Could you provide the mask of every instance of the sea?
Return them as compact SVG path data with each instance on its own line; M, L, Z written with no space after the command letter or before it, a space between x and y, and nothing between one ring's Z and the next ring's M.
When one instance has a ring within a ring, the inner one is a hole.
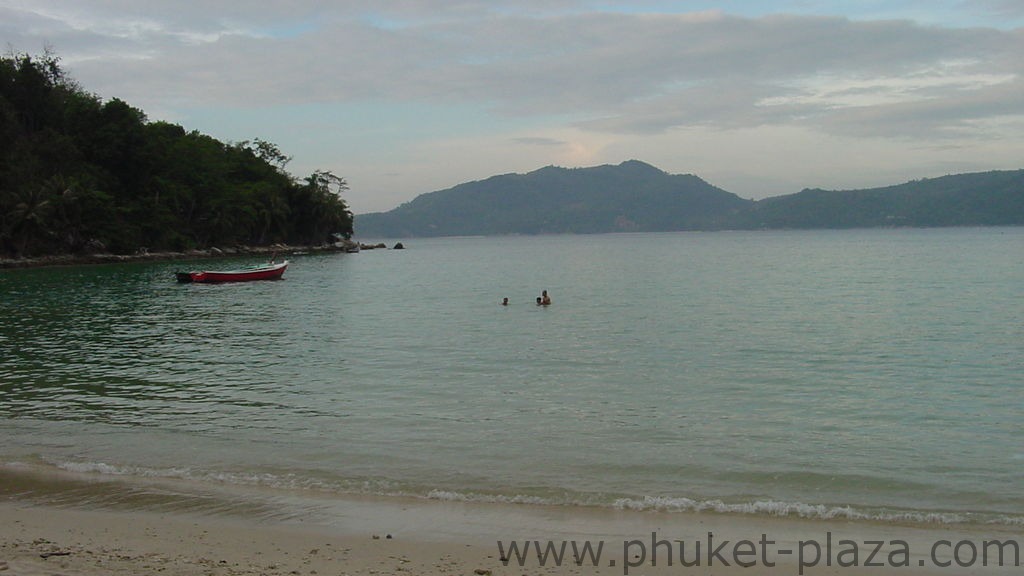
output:
M0 492L4 497L129 507L164 502L155 491L259 494L261 511L270 503L370 496L558 507L859 520L896 523L1024 527L1024 227L866 230L702 232L404 239L405 250L379 249L352 254L293 254L283 280L215 285L176 283L175 270L230 267L259 262L259 257L0 270ZM535 305L543 289L553 298L550 306ZM83 490L80 483L100 483L104 490Z

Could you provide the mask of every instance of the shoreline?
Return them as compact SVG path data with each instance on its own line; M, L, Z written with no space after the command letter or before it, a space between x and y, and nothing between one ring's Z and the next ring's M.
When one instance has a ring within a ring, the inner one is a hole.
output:
M302 522L255 521L238 517L170 511L130 511L45 505L15 500L0 501L0 570L19 575L68 574L90 575L164 574L169 575L412 574L499 576L529 574L736 574L814 574L843 574L849 572L920 574L962 573L969 545L980 551L991 541L1021 541L1018 534L864 525L857 523L652 513L613 513L582 510L551 510L529 505L454 505L391 499L347 500L341 508L346 519L344 527ZM558 562L550 553L543 562L533 543L556 553L567 541L571 546L590 547L579 566L567 556ZM1008 565L970 565L974 574L1011 574L1020 570L1006 547ZM856 564L836 554L840 542L854 542L860 547ZM928 548L943 541L951 542L935 557ZM961 554L953 556L953 543L961 543ZM513 542L523 550L509 553Z
M92 254L69 254L22 258L0 258L0 269L17 269L118 263L193 260L239 256L285 254L296 252L321 253L343 253L358 249L386 248L384 244L368 245L352 241L343 241L338 243L313 246L295 246L283 244L276 244L268 246L237 246L229 248L212 247L207 249L196 249L185 251L167 251L151 252L144 250L131 254L96 253Z
M548 498L536 496L404 487L385 490L362 490L358 486L319 480L301 481L290 475L202 473L118 466L102 463L75 463L57 464L29 457L0 462L0 501L5 497L28 498L40 503L56 502L74 505L91 502L100 496L108 506L131 509L172 506L177 509L203 513L211 509L246 514L260 512L268 517L293 518L299 515L324 521L333 515L332 501L405 501L443 506L495 506L516 509L573 510L591 514L655 514L709 517L788 520L814 522L838 522L865 525L917 527L924 529L969 530L988 529L1024 532L1024 516L1009 512L953 510L918 510L889 507L870 508L846 504L811 504L784 500L760 499L731 503L715 499L696 501L684 497L679 504L665 497L653 498L587 500Z
M442 501L410 497L361 495L203 484L162 479L103 478L83 473L47 472L8 468L0 495L0 571L23 575L76 574L87 576L160 573L169 575L330 574L414 574L496 576L531 574L750 574L839 574L853 572L919 574L963 573L966 562L976 574L1019 574L1024 528L974 525L921 525L837 519L813 519L692 512L639 511L552 505ZM567 546L590 547L582 565L554 558ZM982 552L996 552L989 542L1002 543L1003 565L982 563Z

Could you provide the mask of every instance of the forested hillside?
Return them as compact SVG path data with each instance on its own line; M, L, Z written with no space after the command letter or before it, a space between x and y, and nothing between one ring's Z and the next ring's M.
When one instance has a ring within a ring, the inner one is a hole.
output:
M344 179L322 170L298 179L284 171L289 159L273 144L259 139L230 144L168 122L148 121L143 112L116 98L105 101L83 89L63 71L56 56L23 54L0 57L0 256L16 257L93 252L131 253L141 250L182 250L214 246L321 243L334 233L351 235L353 217L340 195L347 187Z
M737 220L736 227L749 228L838 228L1024 225L1024 170L959 174L913 181L893 186L869 189L836 191L832 190L808 189L795 194L760 200Z
M389 212L358 215L357 230L361 236L386 237L559 233L589 233L699 230L1024 225L1024 170L983 172L917 180L898 185L871 189L835 191L810 189L794 194L752 201L713 186L694 175L673 175L636 160L620 164L573 169L548 167L525 174L506 174L423 195Z
M672 175L643 162L632 160L620 164L570 169L550 166L525 174L506 174L423 195L387 213L365 214L358 217L357 232L362 236L383 237L509 234L634 232L723 228L753 203L711 185L694 175Z

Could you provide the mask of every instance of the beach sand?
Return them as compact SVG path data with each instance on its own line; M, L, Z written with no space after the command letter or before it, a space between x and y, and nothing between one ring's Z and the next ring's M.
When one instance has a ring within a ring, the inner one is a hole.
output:
M915 547L908 567L828 567L823 557L816 566L804 568L803 574L869 573L874 574L1020 574L1020 567L943 567L931 565L921 553L931 541L970 539L980 545L984 538L1013 538L1013 531L998 533L846 522L722 515L617 511L502 504L471 504L395 498L355 498L338 508L344 521L326 526L181 512L102 510L46 505L8 497L0 506L0 573L23 575L350 575L415 574L440 575L715 574L801 574L796 558L773 554L763 559L760 552L740 559L757 561L749 568L714 561L712 566L685 567L667 562L668 548L684 541L706 540L709 531L717 542L760 539L765 533L779 550L795 546L803 539L820 538L823 547L828 531L835 539L884 540L904 539ZM525 564L502 562L497 540L585 540L606 545L599 566L564 561L561 566L540 566L534 552ZM652 532L672 543L658 544L659 565L651 566ZM859 563L867 563L867 548L863 548ZM888 546L875 561L885 562Z

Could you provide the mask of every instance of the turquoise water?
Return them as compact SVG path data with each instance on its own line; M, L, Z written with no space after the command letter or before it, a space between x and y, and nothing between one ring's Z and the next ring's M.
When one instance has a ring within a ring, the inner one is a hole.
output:
M222 486L261 486L302 494L400 494L442 499L937 522L1024 524L1024 228L703 233L408 240L407 249L294 257L283 281L219 285L179 285L172 278L177 262L4 271L0 277L0 464L41 466L116 478L179 478ZM533 305L542 288L551 292L552 307ZM238 259L203 266L246 264Z

